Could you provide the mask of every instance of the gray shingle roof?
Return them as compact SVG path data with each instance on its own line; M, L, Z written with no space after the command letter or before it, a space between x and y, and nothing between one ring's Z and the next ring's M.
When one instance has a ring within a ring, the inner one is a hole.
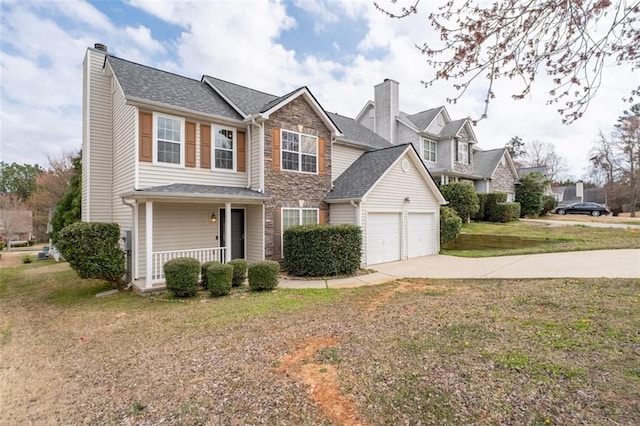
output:
M506 148L498 148L496 149L483 151L479 150L474 152L473 157L473 174L479 176L486 178L491 178L493 173L496 169L506 150Z
M185 108L193 111L235 119L242 118L230 105L205 83L192 79L138 64L109 55L107 59L113 70L117 79L127 98L135 98Z
M324 200L360 199L367 193L386 171L406 150L411 144L403 144L373 151L366 152L362 155L346 170L335 180L333 189Z
M467 119L458 119L460 120L455 120L448 123L444 126L439 135L439 137L443 138L448 137L452 137L456 135L464 125Z
M372 148L377 149L390 147L392 144L363 125L353 119L334 113L327 113L329 117L337 126L343 135L340 139L360 145L366 148Z
M245 198L268 199L269 196L246 188L206 185L188 184L174 183L174 184L138 189L134 191L134 194L159 193L168 195L173 194L185 196L210 196L215 198L216 196Z
M407 115L407 117L420 131L424 131L428 126L432 122L443 107L441 106L427 110L411 115Z
M265 106L280 97L252 89L206 75L202 79L218 88L231 102L232 102L242 111L247 115L260 112L266 110Z

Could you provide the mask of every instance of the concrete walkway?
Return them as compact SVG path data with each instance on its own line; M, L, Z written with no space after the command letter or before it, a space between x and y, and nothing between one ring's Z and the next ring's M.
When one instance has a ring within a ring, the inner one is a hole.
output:
M607 277L612 278L640 278L640 249L623 249L539 254L477 258L465 258L442 255L429 256L377 265L372 268L377 272L363 276L331 280L280 280L280 288L346 288L380 284L404 277L445 278L560 278L568 277L583 278Z

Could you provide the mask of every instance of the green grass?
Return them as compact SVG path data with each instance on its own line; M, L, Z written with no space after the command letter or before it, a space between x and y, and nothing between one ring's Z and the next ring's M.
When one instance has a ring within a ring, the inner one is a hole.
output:
M360 419L367 424L545 424L640 424L640 371L637 352L640 345L640 280L634 279L445 280L413 279L402 288L395 283L351 289L281 290L257 293L237 288L227 297L210 298L205 291L186 301L166 295L139 297L128 291L100 299L93 296L109 287L100 281L80 279L63 265L38 263L0 269L0 355L11 366L2 372L18 387L12 395L28 394L42 407L69 407L70 412L37 412L42 420L64 417L69 423L121 424L126 423L158 424L167 419L180 424L260 423L329 424L329 420L308 393L309 387L291 374L276 371L285 359L319 337L335 339L335 344L305 355L305 362L319 363L317 372L337 374L338 391L353 403ZM11 399L15 423L28 423L31 408ZM21 371L46 359L46 385L37 382L38 375L24 375ZM54 394L40 390L57 389Z
M503 224L481 222L465 224L460 233L516 236L526 239L535 239L543 241L533 246L526 246L502 249L494 249L480 248L476 250L441 250L442 254L464 257L483 257L556 252L594 250L640 248L640 231L631 229L609 228L597 228L581 225L553 227L543 223L533 222L514 222Z

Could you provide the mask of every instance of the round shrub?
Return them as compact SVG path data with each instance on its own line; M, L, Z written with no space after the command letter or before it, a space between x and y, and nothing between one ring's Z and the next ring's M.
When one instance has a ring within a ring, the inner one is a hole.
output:
M243 259L235 259L226 263L233 266L233 276L232 285L235 287L241 286L243 284L246 277L248 265L247 261Z
M462 221L453 208L445 206L440 206L440 244L442 248L448 243L456 239L462 226Z
M60 230L56 245L63 257L81 278L92 278L104 280L112 284L113 288L121 288L124 283L123 277L126 271L125 257L124 253L120 248L120 229L118 224L95 222L76 222Z
M234 266L229 264L213 263L208 266L204 273L204 275L208 284L208 289L212 297L218 297L228 295L231 289L234 270Z
M250 289L255 291L266 290L270 290L274 288L278 285L278 275L280 267L279 263L266 260L268 261L259 261L248 266L248 277Z
M463 223L468 223L470 218L476 215L480 208L477 194L473 185L467 182L454 182L440 186L440 188L442 194L449 203L449 206L455 210L458 216L462 219Z
M175 297L190 297L195 295L198 287L198 283L201 267L199 261L193 258L185 257L170 260L165 263L163 267L167 289L174 293Z
M208 279L206 274L206 270L207 270L209 266L216 264L221 264L221 262L215 261L209 261L204 263L203 263L201 267L201 284L204 289L208 289Z
M543 195L542 200L543 203L542 208L541 215L546 215L553 210L558 206L558 202L557 201L553 196L547 195Z
M542 210L543 204L542 198L547 180L542 174L535 172L537 173L531 173L520 178L520 185L517 186L516 191L516 196L515 201L520 203L521 207L521 216L536 217L539 215Z

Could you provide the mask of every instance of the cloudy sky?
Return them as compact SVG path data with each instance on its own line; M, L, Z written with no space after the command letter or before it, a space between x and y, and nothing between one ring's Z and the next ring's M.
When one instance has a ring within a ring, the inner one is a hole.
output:
M445 104L445 99L456 94L449 81L426 88L419 82L429 79L430 72L415 45L435 38L425 21L430 2L423 1L419 14L403 20L393 20L376 11L371 0L247 0L182 2L129 0L124 2L71 0L29 1L0 0L0 80L2 88L0 110L0 161L46 164L47 158L81 147L82 60L87 47L101 41L116 56L198 79L207 74L278 95L303 85L307 85L326 110L354 117L373 95L373 86L388 77L400 82L400 108L408 114ZM555 109L545 105L548 88L543 77L526 100L514 101L509 83L503 82L494 87L497 97L490 107L488 119L481 121L475 129L481 147L487 149L501 147L514 135L526 141L540 140L552 143L570 165L570 174L579 179L588 171L588 151L599 130L609 130L626 105L622 101L639 83L638 73L623 67L607 68L599 94L584 117L570 126L563 125ZM459 103L446 106L452 118L479 117L483 108L483 85L469 91Z

